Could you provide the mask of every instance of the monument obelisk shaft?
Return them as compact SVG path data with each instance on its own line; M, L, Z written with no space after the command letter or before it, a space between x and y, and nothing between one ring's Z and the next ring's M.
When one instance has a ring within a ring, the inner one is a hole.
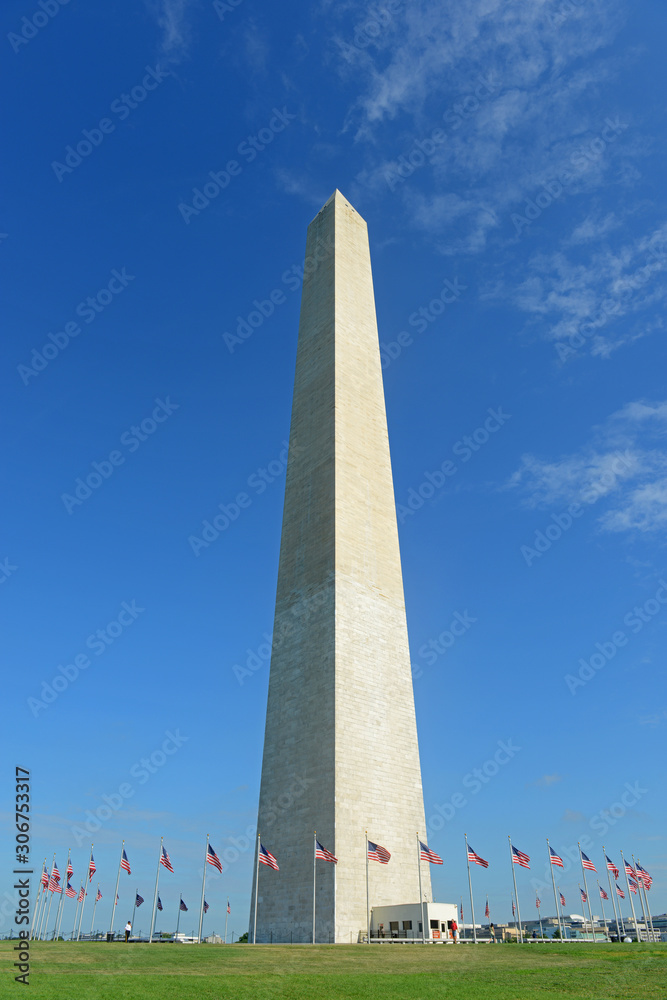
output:
M258 820L262 841L279 862L279 873L260 865L257 941L310 941L312 930L312 832L339 859L337 866L317 861L317 936L320 941L354 941L366 924L364 831L393 854L388 865L371 865L370 905L416 902L419 893L414 844L416 831L425 832L424 811L401 569L367 231L366 223L337 190L309 226L298 344ZM422 884L430 900L430 877L425 871Z

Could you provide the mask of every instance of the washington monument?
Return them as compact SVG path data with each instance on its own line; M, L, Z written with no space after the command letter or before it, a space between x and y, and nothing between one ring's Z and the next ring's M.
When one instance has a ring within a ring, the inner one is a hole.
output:
M308 227L283 519L258 819L262 844L278 860L279 872L260 864L256 942L311 942L313 923L313 835L339 859L337 864L317 860L316 940L351 943L366 929L366 836L392 853L388 865L370 861L369 896L371 906L419 902L416 833L426 842L423 798L403 588L367 228L365 222L339 191L335 191ZM423 897L431 901L430 875L422 873ZM254 874L249 940L253 941Z

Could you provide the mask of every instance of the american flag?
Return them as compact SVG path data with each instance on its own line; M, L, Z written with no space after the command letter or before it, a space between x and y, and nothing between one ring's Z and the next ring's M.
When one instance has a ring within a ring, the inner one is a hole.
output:
M67 878L68 882L70 880L72 875L73 875L73 868L70 860L68 857L67 868Z
M368 851L367 853L368 859L377 861L383 864L387 864L389 862L391 855L386 849L372 842L368 841Z
M587 901L587 895L584 890L580 887L580 891L582 903Z
M630 890L633 894L637 894L638 885L637 884L633 879L629 879L629 884Z
M175 872L171 864L169 856L163 845L161 851L160 864L167 868L171 873Z
M268 866L277 871L280 869L275 858L260 842L259 857L258 859L260 863Z
M566 905L565 897L564 896L561 891L561 893L559 893L560 897L560 902L563 907Z
M463 913L463 906L461 902L460 909L460 918L462 924L464 920Z
M93 856L91 851L91 858L90 856L88 875L89 873L89 882L92 881L93 876L96 871L96 867Z
M608 870L612 873L615 879L618 879L619 875L619 870L611 860L605 855Z
M158 894L157 907L157 909L161 911L163 910L163 906L160 898Z
M472 862L488 869L488 862L475 853L469 844L468 846L467 855L469 862L473 861Z
M322 846L320 842L316 839L315 844L315 859L324 860L336 864L338 860L334 855Z
M46 863L44 863L43 870L40 881L45 890L48 886L49 878L47 870Z
M489 908L488 897L487 899L485 909L485 916L488 918L490 916L490 912Z
M442 859L434 852L429 849L427 845L419 841L420 855L420 859L435 864L443 864Z
M208 843L207 848L207 862L211 864L222 874L223 869L222 865L220 861L213 848Z
M204 904L203 907L204 913L206 913L210 907L206 900L204 900Z
M621 888L619 887L621 886L616 885L616 891L619 897L623 899L625 898L625 894Z
M231 910L230 905L228 900L227 909L227 913L230 914L231 912Z
M96 902L103 898L101 892L98 887L96 898L95 901Z
M129 874L131 874L131 870L129 861L125 850L123 848L121 860L120 867L124 870Z
M600 886L599 888L600 892L600 896L602 900L608 900L608 895L604 889Z
M638 863L636 865L636 869L638 877L644 885L646 890L650 890L653 879L645 869Z
M179 907L181 911L187 912L189 910L188 909L185 903L182 898L181 898Z
M512 901L512 914L514 917L516 912L515 909L515 904L513 898Z
M536 907L539 909L541 905L541 901L539 897L540 896L536 896Z
M77 899L77 903L79 903L83 901L85 895L85 891L83 885L80 888L79 893Z
M135 903L136 907L138 907L142 905L144 901L144 898L138 893L136 894Z
M119 896L117 893L116 898L114 903L114 907L116 906L119 900Z
M66 896L73 899L76 895L76 891L71 885L68 880L65 892Z
M529 856L521 852L516 848L512 845L512 859L513 863L518 864L523 867L529 869L530 867L528 863L530 859Z
M636 878L636 873L633 868L628 861L624 861L624 866L626 875L630 877Z
M561 857L549 846L550 858L550 862L552 866L564 867L564 865Z
M48 882L48 889L52 892L57 892L61 893L62 889L59 883L60 881L60 875L56 865L54 863L54 866Z
M584 869L594 871L592 872L597 872L596 868L592 861L587 857L587 855L580 851L582 865Z

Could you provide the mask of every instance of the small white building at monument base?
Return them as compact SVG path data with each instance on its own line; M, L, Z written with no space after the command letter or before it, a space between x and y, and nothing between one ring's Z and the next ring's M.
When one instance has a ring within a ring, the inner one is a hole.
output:
M409 940L422 941L422 920L424 920L424 939L432 941L452 941L452 921L458 922L458 913L456 903L424 902L421 908L419 902L373 907L371 911L371 940Z

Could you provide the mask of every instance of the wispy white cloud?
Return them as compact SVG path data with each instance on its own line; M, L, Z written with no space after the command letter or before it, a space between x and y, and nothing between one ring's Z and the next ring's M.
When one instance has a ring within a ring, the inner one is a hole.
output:
M559 358L565 361L583 347L595 356L607 357L621 346L664 327L661 313L651 312L667 301L667 221L650 232L612 248L606 246L593 252L586 263L568 256L561 250L551 254L534 254L527 263L527 276L515 288L508 290L507 286L497 290L499 297L509 296L516 307L528 315L530 328L537 329L544 339L561 343L557 349ZM575 229L569 241L570 245L596 238L617 228L617 218L611 213L597 222L589 216Z
M187 56L191 42L191 31L187 15L193 4L193 0L151 0L151 7L161 33L158 43L159 52L164 58L177 63Z
M598 518L599 529L610 532L659 532L667 527L667 454L662 446L667 433L667 401L652 403L638 401L627 404L594 430L592 440L576 452L553 460L542 459L530 454L523 455L520 465L505 485L504 489L516 489L521 493L523 505L532 508L547 508L575 503L596 504L606 499L607 505Z

